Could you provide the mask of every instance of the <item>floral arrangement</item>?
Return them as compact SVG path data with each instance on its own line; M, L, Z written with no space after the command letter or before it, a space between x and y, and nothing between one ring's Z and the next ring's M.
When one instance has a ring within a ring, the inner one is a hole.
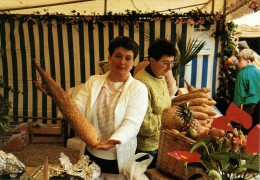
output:
M218 101L217 106L222 113L224 114L233 98L234 94L234 89L237 71L236 67L234 62L235 60L234 56L237 55L237 40L234 35L238 26L231 21L219 27L221 28L215 32L215 38L219 38L221 43L222 50L220 54L220 58L221 58L219 62L220 63L219 74L218 81L219 79L219 85L217 89L217 92L215 96L215 100Z
M215 119L212 124L212 128L220 129L225 131L225 135L221 138L207 139L202 139L196 142L191 148L190 152L184 151L177 151L169 152L168 154L181 161L185 162L186 166L190 164L198 163L199 166L202 167L207 174L209 179L220 180L220 179L229 180L233 180L237 179L241 180L254 178L259 175L259 162L260 158L259 154L260 150L259 138L260 134L260 124L258 124L252 128L248 135L244 135L242 131L240 130L237 131L238 133L236 137L232 137L229 132L232 132L237 129L231 126L232 121L237 123L247 129L251 128L252 124L252 120L251 116L244 111L240 109L232 102L228 108L225 116L221 116ZM235 145L231 149L229 145L231 142Z

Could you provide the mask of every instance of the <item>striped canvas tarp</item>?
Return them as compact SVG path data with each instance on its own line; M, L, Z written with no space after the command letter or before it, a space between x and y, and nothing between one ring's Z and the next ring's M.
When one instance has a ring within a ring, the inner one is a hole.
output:
M20 22L19 20L0 24L0 46L1 50L0 63L0 76L3 76L4 83L23 92L20 94L13 94L0 89L1 92L13 102L13 107L10 113L14 116L35 117L56 117L56 104L49 98L44 95L34 87L33 82L35 80L42 81L32 66L31 60L36 59L46 71L66 90L79 84L84 83L90 75L99 74L98 62L108 59L108 44L111 39L119 35L125 35L134 39L140 46L140 52L135 63L142 61L143 57L147 56L147 49L151 41L159 37L166 37L176 44L176 35L184 37L187 40L195 34L194 27L186 24L178 24L168 21L163 21L147 22L134 25L124 24L117 24L110 22L103 24L84 23L80 22L76 25L68 24L58 24L53 20L51 25L42 23L34 24L30 22ZM211 43L208 54L200 54L189 63L180 74L179 81L179 88L184 86L182 79L184 78L197 87L208 87L212 88L211 95L214 95L218 84L217 79L218 69L217 56L219 49L219 42L212 37L208 37L207 41ZM218 25L216 24L210 28L216 29Z

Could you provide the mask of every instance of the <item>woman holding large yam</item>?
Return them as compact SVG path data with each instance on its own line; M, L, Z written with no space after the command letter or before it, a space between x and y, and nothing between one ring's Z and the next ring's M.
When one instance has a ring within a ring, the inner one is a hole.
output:
M35 81L35 86L45 94L50 96L56 103L63 116L70 124L77 134L86 144L86 154L90 156L90 159L98 164L101 168L101 172L108 173L121 173L124 164L135 155L137 144L137 135L148 107L148 94L147 89L144 84L136 80L131 76L130 71L134 64L134 59L137 57L139 48L136 42L129 38L124 36L119 36L112 40L109 45L109 54L108 58L110 63L110 71L103 75L99 75L91 76L78 92L72 101L68 94L63 90L61 86L52 79L40 66L35 60L33 63L40 74L45 83L43 85Z
M90 159L97 163L101 168L102 172L109 173L121 173L124 163L134 156L137 145L137 134L143 121L144 116L147 110L148 100L148 95L146 87L140 82L136 80L131 76L130 71L134 64L134 61L138 54L139 47L136 42L129 38L124 36L118 36L111 41L109 45L109 55L108 59L110 63L110 71L103 75L95 75L90 77L75 97L74 100L81 110L99 132L101 142L93 147L89 146L86 147L86 154L90 156Z
M148 90L149 103L148 104L148 109L139 133L137 137L138 139L137 152L143 152L151 154L154 158L152 162L148 168L152 168L156 166L157 154L159 143L159 130L161 126L161 119L162 111L166 108L171 107L171 99L170 94L168 90L167 85L165 78L167 74L172 68L176 62L175 58L177 55L177 51L174 46L171 42L165 39L157 39L150 45L148 49L148 53L150 64L146 67L138 72L134 77L139 80L145 84Z

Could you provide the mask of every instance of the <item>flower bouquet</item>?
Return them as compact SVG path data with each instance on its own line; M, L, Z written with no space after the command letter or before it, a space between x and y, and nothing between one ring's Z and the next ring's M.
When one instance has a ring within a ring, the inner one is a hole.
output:
M231 124L232 121L237 123L244 127L244 128L249 129L252 125L252 120L251 116L244 111L240 109L233 103L231 103L228 108L225 116L222 116L215 119L212 124L212 128L223 130L225 132L223 137L201 139L195 142L192 147L190 151L177 151L169 152L168 154L177 159L184 162L186 167L190 165L197 164L203 168L209 179L220 180L220 179L227 180L238 180L251 179L256 178L259 174L259 152L260 146L259 142L260 130L260 124L258 124L250 131L248 135L244 135L242 131L232 127Z

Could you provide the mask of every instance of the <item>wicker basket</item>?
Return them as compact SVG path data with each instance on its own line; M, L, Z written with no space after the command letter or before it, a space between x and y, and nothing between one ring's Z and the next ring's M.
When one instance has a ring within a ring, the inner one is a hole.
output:
M207 179L207 176L201 168L188 166L188 170L186 171L184 166L184 162L178 160L169 155L168 156L168 152L177 151L190 151L191 146L195 141L179 133L166 129L161 129L160 132L160 136L158 152L157 167L159 169L173 176L178 179L190 179L188 178L195 174L199 174L203 175L201 179Z

